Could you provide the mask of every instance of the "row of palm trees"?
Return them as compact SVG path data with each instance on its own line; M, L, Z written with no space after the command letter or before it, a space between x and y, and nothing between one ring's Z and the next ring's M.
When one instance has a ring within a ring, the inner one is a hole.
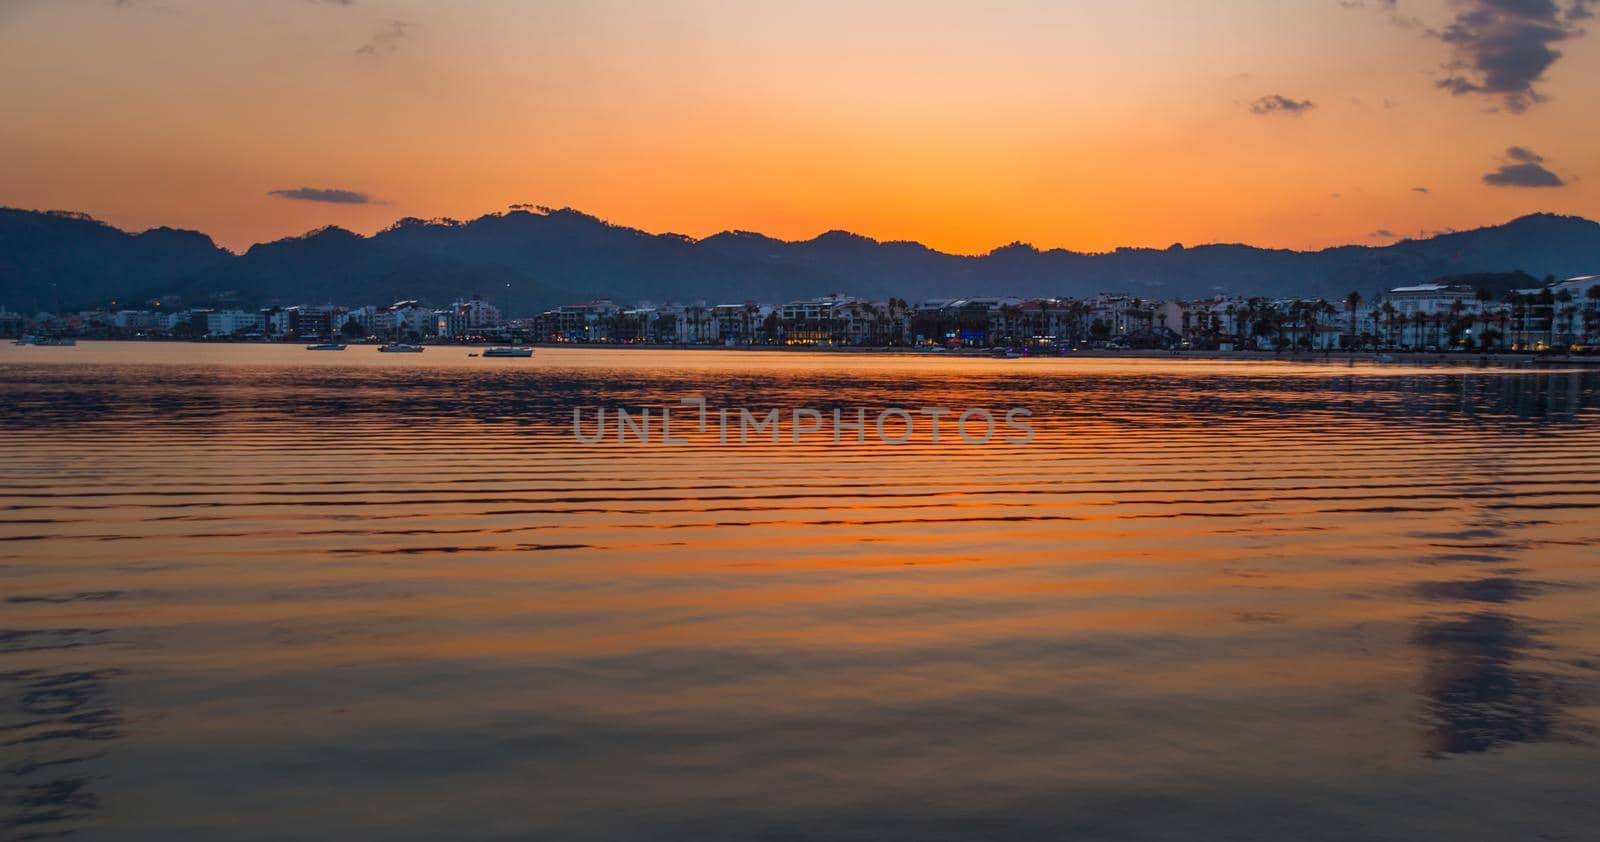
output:
M1508 344L1521 348L1569 346L1600 332L1600 285L1588 289L1585 302L1580 302L1570 290L1543 289L1529 293L1510 291L1500 300L1503 306L1495 307L1493 294L1481 288L1476 294L1477 307L1470 307L1462 300L1455 301L1446 313L1399 315L1391 302L1385 302L1373 311L1373 321L1384 329L1386 343L1396 345L1396 334L1405 335L1408 324L1419 345L1436 347L1469 346L1486 350Z
M1333 325L1338 311L1334 304L1322 299L1283 302L1254 297L1239 302L1229 303L1220 311L1185 311L1183 334L1193 345L1215 348L1225 343L1240 347L1250 347L1266 344L1276 348L1307 349L1318 346L1316 338L1323 332L1322 327ZM1346 309L1356 306L1360 296L1353 292ZM1355 316L1352 308L1350 319L1351 333L1355 331Z
M1363 296L1352 290L1344 299L1345 330L1339 341L1344 348L1375 348L1471 346L1479 350L1500 347L1510 336L1518 347L1569 345L1600 333L1600 286L1592 286L1585 295L1587 302L1579 302L1570 290L1554 291L1548 288L1532 293L1509 292L1502 300L1504 306L1494 307L1495 296L1485 288L1475 292L1476 307L1458 299L1443 313L1401 313L1392 301L1384 300L1366 313L1373 330L1359 331ZM1227 305L1220 315L1197 312L1194 324L1186 312L1184 335L1201 344L1244 343L1261 336L1277 347L1305 348L1321 326L1330 323L1335 309L1327 300L1295 301L1286 305L1254 297L1241 303Z
M1509 325L1515 325L1514 330L1520 344L1529 345L1541 340L1547 347L1576 344L1582 338L1594 339L1600 332L1600 284L1588 288L1585 294L1585 301L1581 301L1568 289L1553 291L1547 288L1531 294L1510 293L1505 301L1509 305L1502 317ZM1579 324L1583 325L1581 334L1578 329Z
M619 314L606 334L622 340L707 341L715 321L718 339L764 345L793 341L879 346L895 346L956 337L966 344L1012 345L1047 336L1074 345L1095 340L1149 346L1186 342L1193 347L1270 347L1280 349L1328 348L1331 328L1342 328L1337 343L1347 349L1471 347L1484 350L1504 345L1557 347L1600 335L1600 284L1589 288L1582 302L1568 290L1508 293L1497 307L1490 291L1478 289L1474 303L1457 299L1445 313L1402 313L1390 299L1373 304L1362 320L1363 295L1353 290L1344 299L1342 320L1337 306L1324 299L1282 301L1256 297L1228 303L1220 309L1183 309L1181 325L1167 324L1169 308L1137 297L1113 305L1066 299L1051 299L994 307L981 303L918 311L900 297L881 302L838 299L817 319L784 319L779 311L746 304L731 320L725 311L719 320L710 308L692 307L679 314L662 314L652 322L630 323L628 314Z

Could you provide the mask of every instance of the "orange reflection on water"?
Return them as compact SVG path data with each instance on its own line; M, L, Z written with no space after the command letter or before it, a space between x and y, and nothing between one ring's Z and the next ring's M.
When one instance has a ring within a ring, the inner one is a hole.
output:
M1433 755L1472 756L1531 801L1576 782L1595 755L1559 746L1594 723L1584 699L1600 638L1592 522L1600 491L1594 374L1157 361L957 359L830 354L549 350L503 367L435 348L405 365L358 347L327 363L278 346L85 345L49 362L0 349L7 476L0 486L0 578L8 628L5 671L33 683L105 669L94 692L120 724L96 756L56 751L88 736L26 745L34 769L92 770L102 809L75 813L71 825L158 836L191 818L210 837L234 832L218 811L278 830L372 834L371 818L349 806L343 788L427 831L626 838L663 825L738 838L801 825L853 833L932 809L928 838L959 827L1056 828L1152 793L1171 802L1174 826L1204 819L1208 802L1246 813L1388 775L1394 788L1469 810L1485 796L1482 778L1440 778ZM974 446L917 435L909 444L719 444L711 432L680 446L576 443L571 408L663 406L689 394L750 407L1025 406L1034 410L1035 441ZM1386 796L1359 788L1323 808L1373 822L1348 802ZM1581 825L1582 811L1545 810L1557 829ZM1382 820L1443 821L1413 805ZM249 769L223 772L239 755L260 759Z

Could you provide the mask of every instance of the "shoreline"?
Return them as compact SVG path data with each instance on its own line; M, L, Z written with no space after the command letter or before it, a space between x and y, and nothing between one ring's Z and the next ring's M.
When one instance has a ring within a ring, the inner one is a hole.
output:
M990 349L960 349L936 351L906 347L886 347L791 345L726 345L571 343L536 343L517 346L538 349L571 349L610 351L654 351L804 353L975 359L1169 359L1199 361L1273 362L1298 364L1363 362L1377 364L1526 368L1561 367L1600 368L1600 356L1532 354L1511 352L1301 351L1296 352L1132 349L1126 350L1078 350L1056 354L1024 354L1014 357L995 357ZM308 340L288 342L216 341L173 339L78 338L80 342L222 346L254 346L287 347L303 346ZM473 350L515 343L421 343L424 348ZM382 342L347 342L353 348L380 346Z

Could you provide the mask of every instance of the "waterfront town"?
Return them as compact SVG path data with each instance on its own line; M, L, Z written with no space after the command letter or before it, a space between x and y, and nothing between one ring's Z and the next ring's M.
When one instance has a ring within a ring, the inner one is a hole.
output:
M1578 352L1600 350L1600 275L1585 275L1498 294L1466 283L1433 282L1393 288L1370 300L1356 291L1339 300L1227 297L1193 300L1156 300L1118 292L1082 298L988 297L911 302L903 299L870 300L840 294L783 303L618 304L608 300L573 303L528 317L508 318L492 303L475 296L440 307L409 299L385 305L308 304L248 310L172 306L171 302L151 301L141 308L24 315L0 308L0 336L39 341L53 338L162 339L201 341L299 341L641 345L672 346L779 346L1014 350L1023 353L1051 353L1076 349L1238 351L1477 351Z

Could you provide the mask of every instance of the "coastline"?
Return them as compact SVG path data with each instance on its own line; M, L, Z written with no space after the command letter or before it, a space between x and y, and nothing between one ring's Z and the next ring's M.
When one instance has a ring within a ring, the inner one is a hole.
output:
M1506 352L1302 351L1296 352L1132 349L1124 350L1080 350L1051 354L1020 354L1014 357L995 357L989 348L933 350L905 347L834 346L815 345L744 345L613 343L533 343L522 346L537 349L578 349L604 351L730 351L734 352L836 354L879 356L1007 360L1022 359L1174 359L1179 360L1309 364L1360 363L1488 368L1600 368L1600 356L1537 354ZM305 340L289 342L223 341L172 339L82 338L83 342L178 345L295 347L305 344ZM421 343L424 348L473 350L507 343ZM350 348L378 347L381 342L348 342Z

